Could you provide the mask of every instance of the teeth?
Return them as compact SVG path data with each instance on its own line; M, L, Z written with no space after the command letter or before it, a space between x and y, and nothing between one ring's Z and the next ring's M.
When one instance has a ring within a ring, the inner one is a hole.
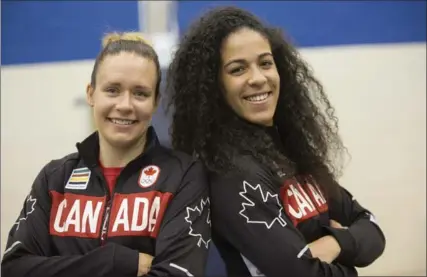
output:
M123 125L130 125L135 122L132 120L115 119L111 119L112 122L116 124Z
M262 94L249 97L246 98L246 100L254 102L262 101L266 99L268 97L269 93L266 93Z

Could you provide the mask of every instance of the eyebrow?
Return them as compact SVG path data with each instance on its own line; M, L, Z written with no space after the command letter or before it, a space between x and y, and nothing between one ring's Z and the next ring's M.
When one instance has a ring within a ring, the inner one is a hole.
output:
M111 82L113 83L108 82L104 84L104 86L108 86L121 87L121 84L118 82Z
M138 89L146 90L150 91L154 90L152 88L147 86L141 85L136 85L135 88Z
M228 62L224 65L224 68L229 66L230 64L235 63L243 63L246 61L243 59L235 59L233 60L232 60ZM267 56L273 56L272 53L268 52L266 52L261 54L257 57L259 58L263 58Z
M134 88L139 89L151 91L153 89L147 86L141 85L137 85L135 86L134 87ZM113 82L111 83L106 83L105 86L108 86L121 87L121 83L117 82Z

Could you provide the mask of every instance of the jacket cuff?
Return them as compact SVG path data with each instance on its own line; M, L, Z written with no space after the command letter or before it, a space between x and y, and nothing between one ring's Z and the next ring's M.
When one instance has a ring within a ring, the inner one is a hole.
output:
M341 250L339 255L336 260L339 263L346 265L353 266L357 253L356 244L354 239L352 235L348 229L339 229L327 226L324 227L327 234L333 236L337 241L340 246Z
M115 245L114 258L114 270L117 274L122 275L137 276L139 263L139 252L121 245Z

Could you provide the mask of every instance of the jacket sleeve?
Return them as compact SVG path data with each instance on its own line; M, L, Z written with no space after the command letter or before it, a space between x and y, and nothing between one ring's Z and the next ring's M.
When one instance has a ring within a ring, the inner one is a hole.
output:
M199 162L195 162L187 171L183 178L179 191L175 195L166 211L156 242L155 253L151 268L146 276L204 276L209 246L211 240L210 223L210 201L208 195L209 190L206 173L203 166Z
M290 219L285 215L279 195L272 188L272 176L263 170L255 169L250 171L235 173L231 176L216 176L211 179L211 203L213 230L224 238L240 252L250 272L252 273L248 261L259 271L266 276L320 277L325 276L358 276L355 268L337 264L329 264L313 257L303 236L293 225Z
M383 233L375 219L374 215L369 211L360 205L346 189L340 187L341 196L339 200L333 199L328 201L330 218L349 228L343 229L337 229L330 227L325 227L329 233L336 238L341 248L341 252L336 261L343 264L360 267L364 267L373 263L384 252L386 240Z
M1 275L5 277L38 276L52 277L83 276L96 277L131 275L136 276L138 268L138 252L117 244L107 244L92 251L84 255L66 256L58 256L55 252L49 232L49 221L51 205L51 201L48 191L48 179L46 175L47 165L39 174L32 185L31 192L25 200L18 219L11 229L9 233L6 249L2 258L1 271Z

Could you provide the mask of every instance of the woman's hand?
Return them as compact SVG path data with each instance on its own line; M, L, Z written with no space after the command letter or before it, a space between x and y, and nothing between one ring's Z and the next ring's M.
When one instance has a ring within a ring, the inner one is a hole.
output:
M151 267L153 256L143 253L139 253L139 258L138 275L136 276L142 276L148 273Z
M340 246L336 240L333 236L328 235L321 238L309 244L309 247L313 257L320 259L322 261L330 264L338 257L341 251ZM340 223L334 220L330 220L330 226L334 228L341 229L346 229L347 227L342 226Z
M333 262L339 255L341 251L341 249L338 243L334 237L329 235L327 236L321 237L321 238L313 242L308 245L312 254L313 257L320 259L320 260L329 264Z

